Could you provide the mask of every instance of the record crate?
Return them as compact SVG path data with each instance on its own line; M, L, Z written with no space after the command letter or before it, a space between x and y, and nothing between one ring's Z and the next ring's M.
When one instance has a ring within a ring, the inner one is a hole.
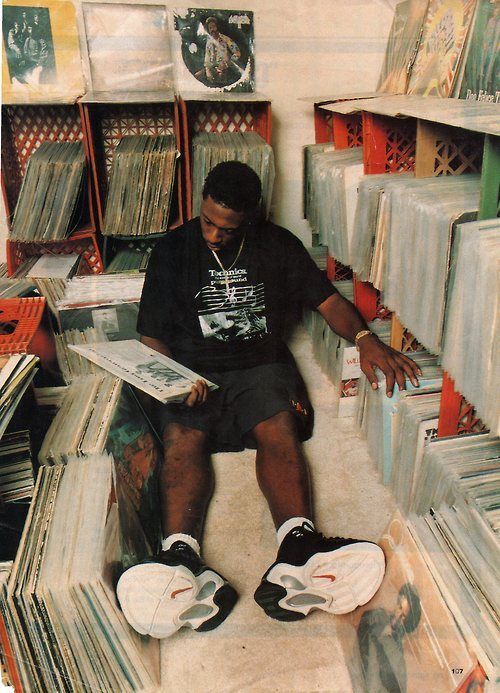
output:
M81 117L84 124L85 138L96 202L96 212L100 230L104 229L104 220L112 163L115 150L123 137L135 135L174 135L178 152L182 153L182 147L177 104L173 97L169 100L160 97L154 93L139 93L132 102L94 101L83 98L79 102ZM174 228L182 223L184 218L182 197L183 173L184 164L181 156L177 160L168 224L168 228Z
M13 298L0 300L0 354L26 353L37 354L45 368L53 369L56 362L54 337L47 318L44 312L46 301L44 297L35 297L31 298Z
M77 274L100 274L104 269L96 233L92 228L88 227L74 232L67 238L55 241L23 243L19 241L7 240L6 248L8 273L10 277L29 257L51 254L59 255L75 253L81 256L82 260Z
M105 271L106 272L111 262L119 251L125 249L151 253L157 241L161 238L165 237L165 233L151 235L130 237L126 238L120 237L105 236L103 242L103 256ZM143 269L136 271L145 271L146 267Z
M4 197L7 218L9 222L13 217L29 158L45 141L56 142L78 142L84 140L84 132L79 110L77 105L11 105L2 107L1 151L2 163L2 190ZM90 182L90 174L87 159L86 191L84 195L82 214L79 227L96 230L95 219Z
M191 173L192 159L191 143L194 135L201 132L210 133L235 132L256 131L268 145L271 139L271 104L269 99L258 94L233 93L222 93L218 94L182 95L179 100L185 163L185 202L186 218L192 218L192 177Z

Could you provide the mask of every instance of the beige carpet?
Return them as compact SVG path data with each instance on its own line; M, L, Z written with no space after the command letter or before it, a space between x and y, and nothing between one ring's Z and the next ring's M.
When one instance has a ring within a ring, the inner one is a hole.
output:
M275 532L267 506L258 489L254 469L254 452L215 454L216 490L207 521L203 551L205 560L230 580L240 595L239 601L226 621L213 632L199 633L185 629L162 643L162 690L172 693L183 691L194 693L205 691L238 692L244 691L261 692L321 691L349 693L352 688L337 634L336 617L316 610L304 620L292 623L282 623L266 616L253 600L253 593L267 567L274 561L277 547ZM291 346L307 384L316 415L315 432L305 448L312 469L317 528L325 534L377 540L395 508L390 492L379 483L364 442L358 437L353 420L333 417L333 387L314 362L309 338L303 329L297 331Z

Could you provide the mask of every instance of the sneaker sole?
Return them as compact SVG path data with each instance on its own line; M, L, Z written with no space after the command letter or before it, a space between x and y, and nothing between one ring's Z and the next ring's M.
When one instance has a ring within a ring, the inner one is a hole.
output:
M303 619L311 610L318 609L335 614L345 614L370 601L380 586L385 572L385 559L382 549L376 545L368 542L361 542L332 551L315 554L302 566L280 563L270 569L255 592L255 599L269 616L278 620L289 621Z
M127 622L139 633L160 639L168 637L184 626L199 631L207 631L216 627L225 620L237 600L236 591L215 571L206 568L198 577L183 565L169 566L159 563L152 562L139 564L130 568L121 575L116 588L117 597Z

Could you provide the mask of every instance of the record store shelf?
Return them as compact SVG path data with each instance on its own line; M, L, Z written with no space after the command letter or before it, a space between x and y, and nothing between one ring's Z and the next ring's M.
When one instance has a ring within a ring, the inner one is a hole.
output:
M498 110L497 105L446 99L427 98L412 96L382 96L357 99L351 95L351 100L339 97L314 103L315 132L317 143L332 141L337 149L363 145L364 173L369 174L414 171L418 178L467 173L481 173L481 194L479 218L484 219L497 217L499 207L500 157ZM443 384L438 436L484 430L483 424L475 415L473 406L454 390L452 378L445 372ZM355 303L367 322L379 316L381 311L379 293L370 283L357 281L354 276ZM418 337L410 334L393 314L392 319L391 345L400 350L411 351L419 348Z
M170 100L162 100L156 95L143 94L143 102L124 103L91 101L84 98L79 103L81 119L84 124L84 141L91 167L91 172L96 201L96 212L99 228L103 229L111 166L115 149L123 137L131 135L174 135L179 153L182 149L177 103L172 96ZM182 197L183 173L182 156L177 162L173 194L168 226L174 228L182 223L184 218Z
M191 174L192 156L191 142L194 135L199 132L214 133L256 131L269 145L271 137L271 105L270 100L257 94L233 93L222 93L209 95L183 94L179 97L185 166L185 200L186 218L192 218L192 178Z
M59 142L76 142L84 140L84 131L78 105L11 105L2 107L2 189L8 221L12 220L29 158L44 141ZM65 241L52 242L22 243L18 241L7 241L7 256L9 275L19 266L26 257L47 252L78 252L74 247L81 247L83 237L88 269L92 272L102 272L102 262L96 236L97 231L92 199L89 168L87 167L86 182L82 213L77 230Z

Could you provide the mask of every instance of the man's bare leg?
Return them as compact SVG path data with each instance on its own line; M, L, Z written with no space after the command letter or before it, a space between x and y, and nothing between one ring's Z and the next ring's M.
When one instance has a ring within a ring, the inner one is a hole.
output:
M275 525L279 528L278 537L282 535L276 561L266 571L254 595L257 602L269 616L278 620L291 621L303 618L312 610L318 609L333 613L346 613L370 600L380 585L384 574L385 562L382 550L373 543L339 538L327 538L315 531L314 525L304 520L312 520L312 505L308 465L299 442L292 413L282 412L255 426L253 431L257 444L257 474L260 486L268 502Z
M298 437L293 414L284 411L256 425L252 432L257 443L256 468L258 483L268 503L275 526L279 527L288 519L294 517L304 517L312 520L312 504L309 468Z
M206 435L201 431L185 427L179 424L169 424L164 431L164 460L160 474L159 486L162 515L163 537L176 533L188 534L200 542L206 513L214 488L214 476L210 458L206 446Z

